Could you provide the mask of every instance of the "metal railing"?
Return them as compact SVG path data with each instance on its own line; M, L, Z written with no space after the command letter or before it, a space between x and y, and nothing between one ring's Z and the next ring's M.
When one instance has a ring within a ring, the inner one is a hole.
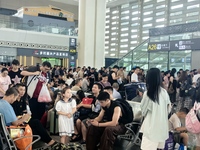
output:
M6 28L22 30L38 32L42 32L47 33L57 34L73 36L77 36L77 33L74 27L68 28L56 26L50 25L36 25L32 22L30 22L26 24L27 23L22 23L14 22L6 20L0 20L0 28Z
M130 51L118 60L109 66L109 67L113 67L115 65L119 65L119 61L120 63L122 61L130 55L132 55L131 60L132 63L134 58L133 55L133 53L134 51L142 49L142 48L145 44L149 42L149 37L148 39L144 41L137 46L132 50ZM126 67L125 65L124 67Z

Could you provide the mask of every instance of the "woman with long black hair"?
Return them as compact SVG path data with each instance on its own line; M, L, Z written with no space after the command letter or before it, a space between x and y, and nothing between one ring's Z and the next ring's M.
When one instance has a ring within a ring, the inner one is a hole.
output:
M141 147L142 150L151 150L164 149L165 144L165 140L168 139L168 114L170 111L171 105L168 93L167 92L162 86L162 82L160 70L156 68L152 68L148 71L146 79L147 91L144 93L143 98L141 104L142 114L144 117L142 128L143 135Z

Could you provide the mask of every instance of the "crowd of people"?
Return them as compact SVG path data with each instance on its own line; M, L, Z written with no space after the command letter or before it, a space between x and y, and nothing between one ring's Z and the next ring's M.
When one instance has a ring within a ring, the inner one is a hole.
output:
M147 91L141 88L137 89L136 97L132 101L141 103L142 114L144 119L141 131L143 132L141 149L146 150L150 150L163 149L170 132L177 137L175 142L184 144L186 149L188 145L188 139L187 130L181 122L185 117L193 106L196 100L198 103L200 99L200 92L197 90L200 83L200 70L185 71L181 69L177 72L175 68L165 72L155 68L148 70L146 76L143 69L139 67L134 67L131 71L127 72L125 67L114 66L113 68L107 68L103 67L99 70L89 67L65 68L61 66L56 66L52 67L50 63L46 61L40 65L25 67L19 64L19 60L13 60L12 66L0 66L0 113L4 114L6 126L13 125L19 125L27 121L34 133L41 136L41 140L53 149L66 149L66 144L70 142L79 142L86 145L87 150L94 150L98 148L101 150L112 150L116 136L126 132L125 126L127 118L130 114L120 104L125 98L121 91L124 91L124 84L135 82L145 82L147 87ZM49 113L55 109L58 115L59 135L61 138L59 143L55 141L51 138L46 130L52 124L49 124ZM43 88L47 89L46 93L49 93L50 97L49 102L41 102L40 92ZM197 141L196 146L196 150L200 150L200 134L196 134ZM176 106L176 112L168 118L171 106Z

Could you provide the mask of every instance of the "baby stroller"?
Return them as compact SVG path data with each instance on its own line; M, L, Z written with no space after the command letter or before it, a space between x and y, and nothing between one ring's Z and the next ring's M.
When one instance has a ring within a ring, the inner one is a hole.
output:
M141 135L140 130L142 124L143 118L141 112L140 103L131 101L128 101L130 105L131 105L133 110L134 116L133 122L125 125L125 126L127 130L125 134L123 135L118 135L114 144L114 146L113 150L140 150L141 141L142 137L142 133Z

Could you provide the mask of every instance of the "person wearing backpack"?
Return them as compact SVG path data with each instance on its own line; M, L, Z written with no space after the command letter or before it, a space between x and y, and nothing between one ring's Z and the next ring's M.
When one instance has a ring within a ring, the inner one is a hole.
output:
M115 101L110 100L110 95L106 92L101 92L97 98L101 105L102 109L99 115L99 116L92 120L88 120L91 125L88 130L86 141L86 149L89 150L93 150L97 149L97 145L100 141L100 150L113 150L114 140L115 142L116 135L124 134L125 132L125 124L130 122L129 118L126 117L129 116L128 111L124 111L125 109L129 109L130 108L125 108L125 103L122 107L122 104ZM106 121L104 121L104 116L106 116Z
M168 131L168 115L170 111L171 107L171 103L167 92L162 86L162 82L160 70L157 68L152 68L148 71L146 79L147 91L144 92L143 98L141 102L141 107L142 115L144 116L144 120L142 125L141 130L143 134L142 140L141 147L142 150L151 150L164 149L165 145L165 141L167 140L169 136Z

